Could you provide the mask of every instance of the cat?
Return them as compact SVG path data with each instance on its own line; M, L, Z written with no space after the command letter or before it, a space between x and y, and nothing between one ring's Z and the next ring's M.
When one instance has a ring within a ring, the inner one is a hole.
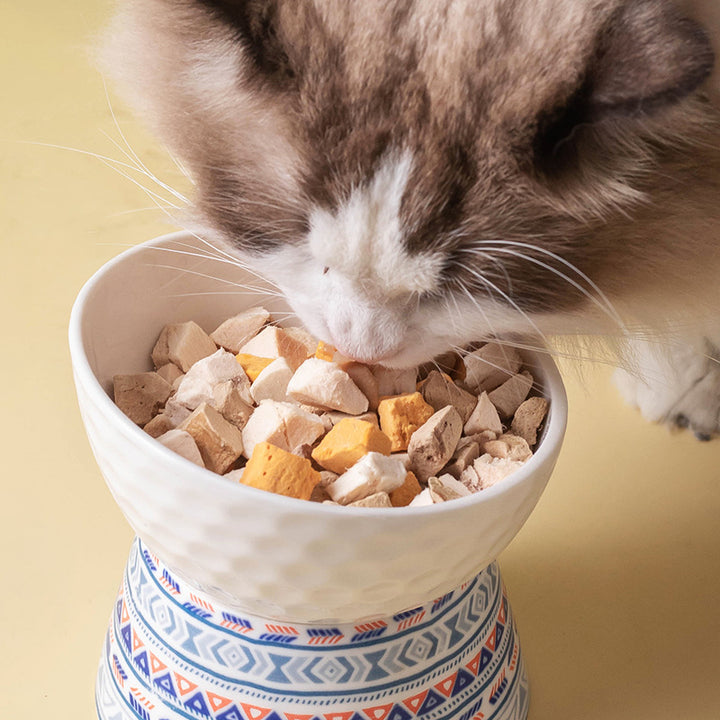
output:
M273 281L311 332L357 360L397 367L413 365L470 341L495 337L520 345L550 336L601 335L622 339L626 367L618 382L627 397L651 419L690 428L704 440L720 430L720 324L715 317L720 263L720 106L716 94L715 45L720 29L720 11L710 3L657 0L235 0L128 0L121 2L102 42L102 65L190 173L197 188L190 227Z

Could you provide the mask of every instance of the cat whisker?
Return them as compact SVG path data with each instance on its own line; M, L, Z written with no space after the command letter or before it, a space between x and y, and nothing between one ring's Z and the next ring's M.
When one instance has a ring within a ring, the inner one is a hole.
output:
M144 207L129 209L112 213L111 212L110 217L121 217L127 215L135 214L143 212L156 212L159 210L163 210L156 205ZM127 247L132 247L132 244L128 244Z
M175 204L161 195L147 187L127 173L114 165L119 161L108 160L98 157L102 163L135 185L140 189L157 205L158 209L162 210L169 218L174 219L166 208L169 207L180 212L183 208ZM122 166L127 166L124 162ZM164 203L164 207L159 203Z
M177 200L185 205L189 205L189 200L178 191L168 184L162 181L143 164L133 166L135 171L144 176L175 197ZM120 144L107 133L101 130L102 133L116 148L120 152L132 163L134 159L124 150Z
M202 243L211 251L218 254L204 256L217 261L221 261L244 270L258 279L278 289L278 285L256 271L250 266L239 258L227 252L213 244L193 231L187 230L191 235ZM194 245L178 242L177 244L190 250L194 251L198 250ZM173 248L162 248L158 247L159 249L181 253L184 251L179 251ZM198 257L204 257L201 253Z
M111 102L106 80L101 73L101 78L103 85L106 101L114 126L127 149L127 152L107 133L103 131L103 133L128 160L135 163L136 169L164 189L169 192L181 202L186 205L190 203L187 198L170 186L162 181L153 173L149 169L132 147L122 129L120 125Z
M184 273L204 278L229 285L237 288L244 289L251 287L243 283L235 282L226 278L222 278L205 273L185 268L179 268L176 266L153 263L152 267L171 270L176 270L180 273ZM274 297L283 297L282 294L269 288L253 287L253 291ZM173 282L171 279L168 283Z
M462 357L469 355L470 351L458 346L453 346L451 349ZM535 387L542 392L545 390L545 384L538 379L534 377ZM488 365L500 371L507 372L506 368L498 364L486 361ZM524 358L524 365L527 369L532 370L540 366L538 366ZM503 342L499 345L501 346L516 347L511 343L507 343ZM489 342L493 340L488 340Z
M469 272L487 287L505 299L507 303L521 315L535 331L540 338L547 343L547 338L530 316L506 293L480 273L474 270L468 268Z
M543 247L528 243L501 239L496 241L481 241L483 245L496 242L504 246L511 245L517 247L525 248L545 254L563 265L573 272L590 286L605 307L608 314L618 325L623 333L627 335L627 329L623 320L607 296L594 281L576 266L561 256ZM535 258L523 254L524 257L535 262L540 262ZM560 272L550 266L543 266L554 272ZM563 274L562 277L572 283L571 279ZM572 284L582 290L579 285Z
M178 298L183 297L223 296L228 295L236 295L240 296L250 294L262 293L262 294L266 295L265 289L251 286L243 286L243 289L228 291L213 291L193 292L169 294L168 297Z
M556 275L567 282L574 287L586 297L604 313L620 326L621 331L624 335L628 335L628 330L624 323L613 309L599 299L576 281L556 268L533 257L517 251L506 248L492 248L493 251L510 255L532 263L541 267Z
M487 314L482 306L479 302L465 285L461 284L461 288L463 292L467 295L472 304L474 304L476 308L483 317L487 326L494 335L495 333L495 329ZM458 315L461 315L460 311Z

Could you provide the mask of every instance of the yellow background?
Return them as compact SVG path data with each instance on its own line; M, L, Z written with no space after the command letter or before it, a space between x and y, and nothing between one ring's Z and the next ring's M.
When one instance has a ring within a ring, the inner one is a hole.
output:
M93 69L86 48L109 10L105 0L10 2L0 1L2 108L0 112L0 296L0 428L3 501L0 505L0 717L68 719L94 718L93 681L103 637L132 536L104 485L85 438L74 395L65 333L75 293L96 268L127 246L165 232L172 228L137 187L84 151L124 160L100 75ZM620 401L603 367L585 368L584 375L569 373L570 421L565 446L556 472L534 515L500 560L517 620L532 683L531 720L712 720L720 718L720 442L704 444L648 424ZM164 152L135 124L117 100L112 105L137 154L164 179L178 180ZM76 152L27 143L47 143L77 148Z

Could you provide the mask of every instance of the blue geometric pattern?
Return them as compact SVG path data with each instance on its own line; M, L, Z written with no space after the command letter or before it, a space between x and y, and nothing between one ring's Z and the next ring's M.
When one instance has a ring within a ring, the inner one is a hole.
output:
M101 720L178 720L185 718L222 720L525 720L528 705L527 684L513 623L496 564L492 564L471 582L431 603L385 618L353 624L311 625L280 623L238 613L180 580L137 540L127 564L124 580L112 616L97 682L97 707Z

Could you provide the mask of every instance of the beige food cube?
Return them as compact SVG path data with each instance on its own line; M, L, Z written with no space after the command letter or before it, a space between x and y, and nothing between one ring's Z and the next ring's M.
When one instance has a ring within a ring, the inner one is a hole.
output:
M165 404L172 392L172 386L156 372L147 372L129 375L117 375L113 377L114 399L117 406L136 424L143 426L150 422Z
M428 421L415 432L411 438L408 448L411 469L421 481L425 481L436 473L448 463L456 448L462 433L462 421L460 416L454 408L448 406L433 414Z
M239 352L241 347L252 339L270 319L270 313L262 307L247 310L226 320L210 334L211 339L219 346L235 354Z
M248 355L264 358L273 358L284 357L293 369L297 368L307 358L307 351L304 344L287 333L284 329L274 326L268 326L257 335L239 349L239 354Z
M194 363L203 358L214 353L218 349L213 341L196 322L189 321L184 323L169 324L164 327L160 334L152 352L152 359L156 367L161 367L169 362L175 363L183 372L187 372Z
M181 424L180 429L188 432L196 442L206 468L220 474L227 472L241 455L243 450L242 436L240 431L223 417L220 413L207 403L203 403Z
M476 394L494 389L503 383L510 377L518 372L522 364L522 359L515 348L497 343L491 342L464 357L465 375L464 383L469 390Z

